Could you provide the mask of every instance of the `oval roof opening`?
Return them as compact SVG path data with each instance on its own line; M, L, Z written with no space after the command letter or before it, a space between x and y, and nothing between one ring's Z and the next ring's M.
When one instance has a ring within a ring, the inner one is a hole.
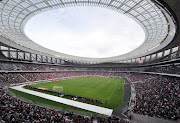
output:
M47 48L63 53L71 55L84 57L95 58L104 58L116 56L124 54L129 52L135 49L141 45L145 39L145 35L143 30L137 22L127 16L111 10L103 8L95 7L69 7L67 8L63 8L46 12L40 14L35 16L28 21L25 27L25 32L28 37L35 42Z

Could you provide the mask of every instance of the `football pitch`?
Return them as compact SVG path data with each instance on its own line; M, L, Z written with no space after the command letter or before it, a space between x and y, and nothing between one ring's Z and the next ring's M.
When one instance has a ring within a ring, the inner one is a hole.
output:
M124 79L116 78L112 78L94 77L81 77L79 78L75 78L58 81L45 83L40 83L31 85L31 86L39 88L45 88L49 90L54 91L53 88L55 86L59 86L63 87L63 93L68 94L84 97L94 99L100 100L104 104L93 104L96 105L112 109L116 109L122 105L123 95ZM104 102L107 100L107 103Z

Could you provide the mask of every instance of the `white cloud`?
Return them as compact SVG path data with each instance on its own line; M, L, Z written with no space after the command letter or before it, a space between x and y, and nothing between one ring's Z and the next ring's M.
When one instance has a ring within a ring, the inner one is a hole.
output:
M41 45L47 48L64 53L72 55L98 58L115 56L123 54L131 51L139 46L144 40L144 33L142 29L138 24L128 17L111 10L99 8L91 7L76 7L72 8L66 8L50 11L36 16L31 19L27 24L25 28L25 32L32 40Z

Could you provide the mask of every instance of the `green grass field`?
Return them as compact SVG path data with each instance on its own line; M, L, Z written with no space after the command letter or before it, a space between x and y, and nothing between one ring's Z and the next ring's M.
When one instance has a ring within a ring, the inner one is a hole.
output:
M123 95L123 87L124 79L115 78L111 78L93 77L79 77L81 78L76 78L64 80L53 82L46 83L42 83L31 85L31 86L35 87L39 87L46 88L49 90L53 90L54 85L55 86L59 86L63 87L63 93L75 95L89 98L101 100L103 103L104 104L97 104L97 105L108 108L112 109L116 109L122 105ZM105 101L106 100L107 100L107 104L104 103Z

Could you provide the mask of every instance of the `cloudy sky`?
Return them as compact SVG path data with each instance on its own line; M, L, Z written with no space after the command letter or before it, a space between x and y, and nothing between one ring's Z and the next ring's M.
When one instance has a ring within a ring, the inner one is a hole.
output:
M128 17L124 15L114 11L102 8L90 7L72 7L68 8L64 8L43 13L37 15L28 21L27 25L25 27L25 32L30 39L43 46L59 52L68 54L72 55L88 57L95 58L102 58L120 55L131 51L136 48L143 43L145 36L142 28L134 21Z

